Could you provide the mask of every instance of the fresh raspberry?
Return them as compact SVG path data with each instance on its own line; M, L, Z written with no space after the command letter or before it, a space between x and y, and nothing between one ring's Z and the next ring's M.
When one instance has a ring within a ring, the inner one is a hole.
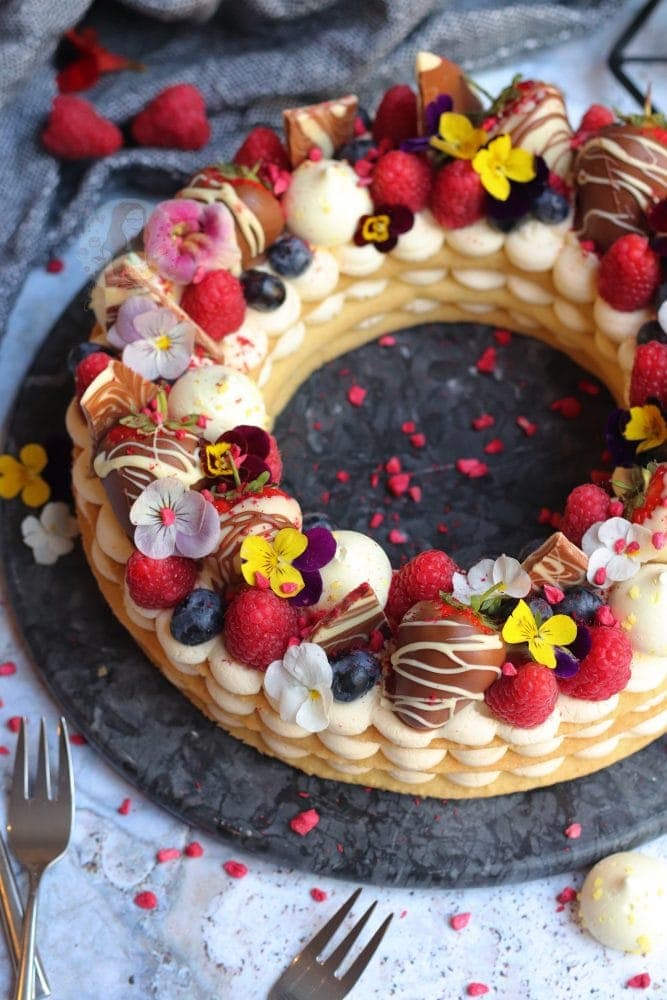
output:
M394 571L392 575L388 596L384 612L392 627L397 626L411 605L402 585L399 571Z
M44 146L52 155L65 159L77 159L107 156L117 151L123 144L123 137L119 128L112 122L100 115L88 101L72 95L61 95L54 98L51 111L41 138Z
M171 556L164 559L153 559L136 550L130 557L126 565L126 573L125 578L130 596L137 606L148 609L161 609L174 607L194 588L197 576L197 565L194 560L178 556Z
M103 352L99 351L88 355L77 366L75 372L75 389L77 398L80 400L88 387L92 383L99 373L107 367L112 359L110 355Z
M667 345L657 341L651 341L644 344L639 344L636 349L630 384L630 406L642 406L651 398L657 399L661 406L667 407Z
M453 573L459 569L452 559L443 551L432 549L418 554L399 570L400 585L406 598L411 606L423 600L438 600L440 591L451 592Z
M399 204L407 207L413 212L418 212L426 206L431 188L431 170L426 161L416 155L398 150L392 150L380 158L375 168L370 189L370 193L375 205L392 205Z
M385 92L378 107L372 129L372 134L376 144L384 139L390 139L396 147L404 140L417 135L417 97L413 90L407 85L395 85Z
M575 487L570 493L566 502L564 515L559 528L566 537L576 545L580 545L584 533L595 523L607 519L610 497L601 487L591 484L586 484Z
M247 666L264 671L271 662L282 657L290 639L298 633L298 617L296 609L286 600L279 598L270 590L249 589L235 596L227 610L225 621L224 643L229 654Z
M468 160L456 159L445 164L437 174L431 191L430 208L438 223L445 228L455 229L472 224L484 216L485 200L485 192L480 178Z
M525 728L531 728L541 724L547 719L555 707L559 691L555 675L551 669L534 662L529 662L519 666L515 675L502 674L485 692L485 701L494 715L510 725Z
M602 128L612 124L616 121L616 116L612 110L602 105L597 104L593 104L586 111L576 132L572 139L572 144L573 148L578 148L582 145Z
M655 125L648 125L642 129L643 133L652 139L666 146L667 146L667 129L663 127Z
M210 139L210 125L207 119L204 99L197 87L191 84L177 84L161 91L132 121L131 130L133 136L138 145L194 150L201 149Z
M233 161L236 165L251 168L271 163L275 165L282 170L290 170L290 165L288 155L277 133L272 128L257 126L248 135L233 157Z
M241 282L227 270L218 270L207 273L199 283L187 285L180 304L196 323L215 341L220 341L227 335L237 330L242 325L245 315L246 305Z
M653 299L660 281L660 257L649 245L647 237L636 233L631 233L617 238L601 259L598 277L598 290L601 297L614 308L620 311L631 311L647 307Z
M631 674L632 648L629 640L623 629L616 625L611 627L598 625L589 627L591 642L591 649L581 662L578 672L572 678L559 680L559 685L562 692L570 696L595 701L601 701L611 697L626 687Z

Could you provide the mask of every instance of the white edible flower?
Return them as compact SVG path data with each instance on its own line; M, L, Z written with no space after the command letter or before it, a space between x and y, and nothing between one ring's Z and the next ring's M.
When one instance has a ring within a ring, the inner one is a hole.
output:
M23 540L33 551L35 562L41 565L52 565L62 556L71 551L74 544L73 540L79 533L77 520L71 514L67 505L62 502L50 502L45 505L39 518L34 515L26 516L21 523L21 529Z
M652 535L650 530L640 525L634 524L621 517L613 517L603 521L596 522L585 533L582 539L581 548L588 557L587 579L594 586L605 589L614 583L631 579L638 571L642 563L649 559L652 543Z
M325 651L318 644L305 642L287 648L282 660L273 661L267 668L264 679L264 688L268 696L278 704L281 719L298 725L309 732L315 733L326 729L333 701L332 686L333 672Z
M485 595L490 591L489 598L496 596L522 598L530 592L531 582L529 575L515 558L503 555L495 560L483 559L470 568L467 574L453 573L453 597L463 604L470 605L473 597Z

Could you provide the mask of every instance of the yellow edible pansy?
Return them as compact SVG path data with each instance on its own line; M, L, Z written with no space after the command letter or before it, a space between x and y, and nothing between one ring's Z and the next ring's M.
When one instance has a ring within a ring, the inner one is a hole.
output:
M292 598L304 588L304 581L300 571L291 564L306 550L308 540L306 536L294 528L289 527L279 530L272 541L260 536L246 536L240 549L242 575L250 586L269 587L280 598Z
M570 616L561 614L554 615L539 626L528 604L520 599L518 604L503 626L502 637L508 644L518 644L527 643L531 655L535 661L550 668L556 668L555 646L565 646L574 641L577 634L577 625Z
M438 134L431 137L429 141L430 145L450 156L461 159L471 160L487 139L487 133L482 129L475 128L471 122L466 116L453 112L445 112L439 117Z
M44 448L38 444L27 444L20 450L18 460L9 454L0 454L0 499L12 499L20 493L22 501L29 507L39 507L46 503L50 496L50 487L40 475L47 463L48 457Z
M472 161L473 168L479 176L486 191L497 200L506 201L510 193L510 181L526 183L535 177L536 173L533 155L524 149L512 147L510 135L500 135L489 143L487 147L479 150Z
M653 404L629 408L630 418L623 431L623 436L629 441L637 441L641 442L637 447L638 453L659 447L667 441L667 424L659 407Z

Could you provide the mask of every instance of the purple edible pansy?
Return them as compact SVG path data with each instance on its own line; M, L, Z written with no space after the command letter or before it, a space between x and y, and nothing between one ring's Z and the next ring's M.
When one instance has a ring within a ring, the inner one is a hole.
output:
M548 183L549 177L549 169L543 157L535 155L534 159L535 175L530 181L522 182L510 181L510 193L508 198L503 201L495 198L487 192L485 196L485 212L487 216L499 222L509 222L519 220L528 214Z
M556 661L555 675L563 679L568 679L576 675L579 670L581 662L590 651L592 644L590 629L578 621L576 639L566 648L562 647L555 649Z
M204 462L205 471L212 477L230 480L230 485L237 487L243 484L252 483L263 475L266 482L271 481L271 470L266 461L271 450L271 439L266 431L256 425L239 425L223 433L216 441L205 449Z
M630 412L626 409L614 409L610 414L605 425L605 440L608 449L616 466L631 467L637 463L637 446L638 442L630 441L624 436L624 431L630 419Z
M129 513L131 523L135 525L134 541L137 549L150 558L163 559L173 555L178 555L193 559L202 558L215 550L219 542L220 532L219 516L215 507L199 492L188 489L174 476L155 480L144 489L132 506Z
M396 246L400 235L410 230L414 223L414 215L410 209L403 205L384 205L377 207L373 213L361 216L354 237L354 243L358 246L373 244L377 250L383 253L388 252Z
M447 94L441 94L427 105L424 112L424 136L409 138L400 143L400 150L407 152L418 152L430 149L430 138L438 134L440 118L442 114L453 111L453 102L451 96Z
M296 606L305 607L315 604L321 597L323 586L320 570L333 559L336 551L337 543L331 532L323 526L318 526L304 532L308 542L307 546L303 553L293 561L292 565L301 572L304 582L304 588L294 597L290 599L290 603Z
M163 276L177 283L184 284L200 281L208 272L221 269L236 270L240 269L241 255L236 237L234 217L225 205L218 203L206 204L186 198L177 198L159 204L149 218L144 231L145 252L149 263Z

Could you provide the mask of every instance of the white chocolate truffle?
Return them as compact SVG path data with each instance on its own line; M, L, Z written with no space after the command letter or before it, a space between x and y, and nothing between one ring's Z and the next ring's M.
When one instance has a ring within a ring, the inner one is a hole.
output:
M385 552L374 540L362 533L349 530L333 531L337 546L335 558L321 570L323 592L319 602L314 606L320 609L330 609L354 589L364 582L369 583L383 608L387 601L392 573L391 565Z
M623 951L641 954L667 946L667 863L636 852L622 852L610 856L597 863L587 875L579 897L580 915L584 927L603 945Z
M294 172L291 183L283 202L288 228L299 237L316 245L327 247L337 246L350 241L354 234L360 216L372 212L372 201L366 188L359 186L357 174L347 162L323 159L319 161L305 160Z
M244 374L224 365L210 365L188 371L175 382L169 395L168 410L170 418L180 419L194 413L207 417L206 428L201 432L207 440L214 441L223 433L240 424L251 424L266 429L268 425L268 418L261 393L254 382Z
M667 566L663 563L645 563L630 580L617 583L611 588L609 595L609 605L614 615L626 632L634 650L653 656L667 656Z

